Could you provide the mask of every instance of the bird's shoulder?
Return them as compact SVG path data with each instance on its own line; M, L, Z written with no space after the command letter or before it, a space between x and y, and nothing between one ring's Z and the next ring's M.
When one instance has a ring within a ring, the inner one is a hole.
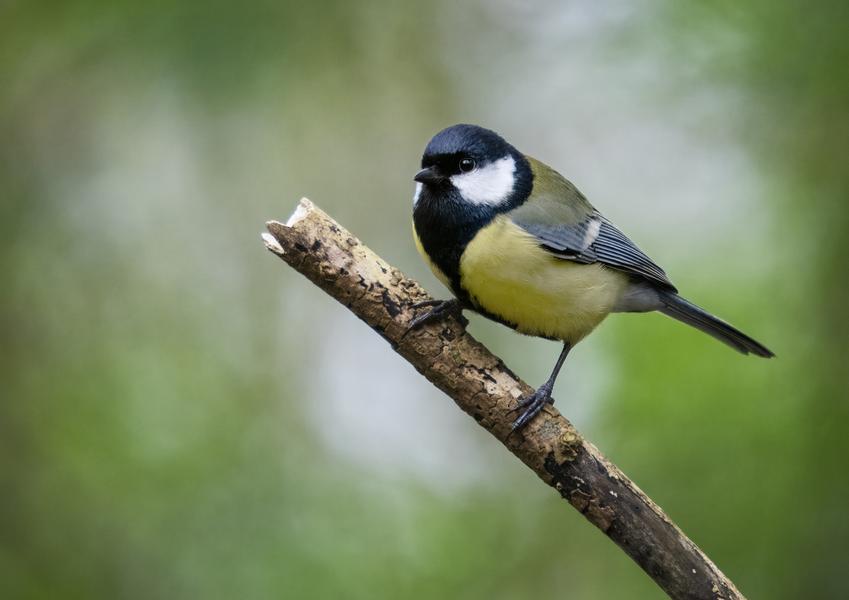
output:
M532 157L526 156L533 175L533 185L531 193L525 201L506 215L512 222L536 237L542 246L551 251L566 255L580 262L594 262L595 258L582 254L593 240L597 233L601 217L576 186L551 167Z
M563 259L586 264L598 262L641 278L667 289L675 289L665 272L595 208L572 183L555 170L532 157L526 157L534 175L532 192L525 202L506 215L517 225L535 237L545 249Z
M535 216L540 219L553 220L562 219L572 221L581 220L596 210L574 184L554 169L542 162L530 156L526 156L533 176L532 190L527 200L517 210L531 218Z

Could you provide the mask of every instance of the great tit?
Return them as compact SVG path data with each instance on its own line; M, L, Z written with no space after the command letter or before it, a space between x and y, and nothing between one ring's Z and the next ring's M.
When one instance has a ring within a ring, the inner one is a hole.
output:
M681 297L663 270L586 200L575 186L552 168L520 152L492 130L461 123L438 132L427 145L414 180L413 233L417 248L437 278L450 289L456 299L421 303L432 309L414 318L411 328L453 312L462 320L462 310L472 310L525 334L564 342L550 377L530 396L520 401L517 410L525 409L513 424L513 431L524 426L550 401L555 380L571 348L586 336L611 312L660 312L703 331L744 354L773 357L772 351L737 329Z

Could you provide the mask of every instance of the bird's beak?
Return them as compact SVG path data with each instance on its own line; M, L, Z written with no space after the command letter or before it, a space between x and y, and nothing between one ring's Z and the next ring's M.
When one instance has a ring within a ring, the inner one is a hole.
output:
M424 184L431 184L436 183L442 179L442 176L437 173L435 167L431 166L432 167L425 168L419 171L414 177L414 181Z

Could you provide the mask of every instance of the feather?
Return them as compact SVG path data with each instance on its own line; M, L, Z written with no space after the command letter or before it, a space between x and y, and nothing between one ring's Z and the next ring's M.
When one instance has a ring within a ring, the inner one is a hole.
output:
M557 172L536 160L529 158L534 174L534 188L529 198L523 204L507 214L511 221L535 237L542 247L559 258L583 264L601 263L609 267L646 280L666 290L677 291L665 272L644 253L624 234L594 208L589 203L577 189Z

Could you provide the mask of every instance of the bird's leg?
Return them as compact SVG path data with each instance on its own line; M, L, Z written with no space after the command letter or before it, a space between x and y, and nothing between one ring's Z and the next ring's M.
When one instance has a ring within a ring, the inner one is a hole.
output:
M513 423L511 429L511 433L523 427L540 412L546 403L553 403L554 401L551 395L555 381L564 362L571 348L571 344L567 342L564 346L551 374L547 381L543 384L532 394L520 402L514 410L525 409L523 413Z
M416 303L412 305L413 309L428 307L432 307L431 310L419 315L412 319L408 327L408 331L417 328L426 323L443 318L449 315L454 316L464 327L468 324L468 320L461 314L464 307L458 299L451 299L449 300L428 300Z

